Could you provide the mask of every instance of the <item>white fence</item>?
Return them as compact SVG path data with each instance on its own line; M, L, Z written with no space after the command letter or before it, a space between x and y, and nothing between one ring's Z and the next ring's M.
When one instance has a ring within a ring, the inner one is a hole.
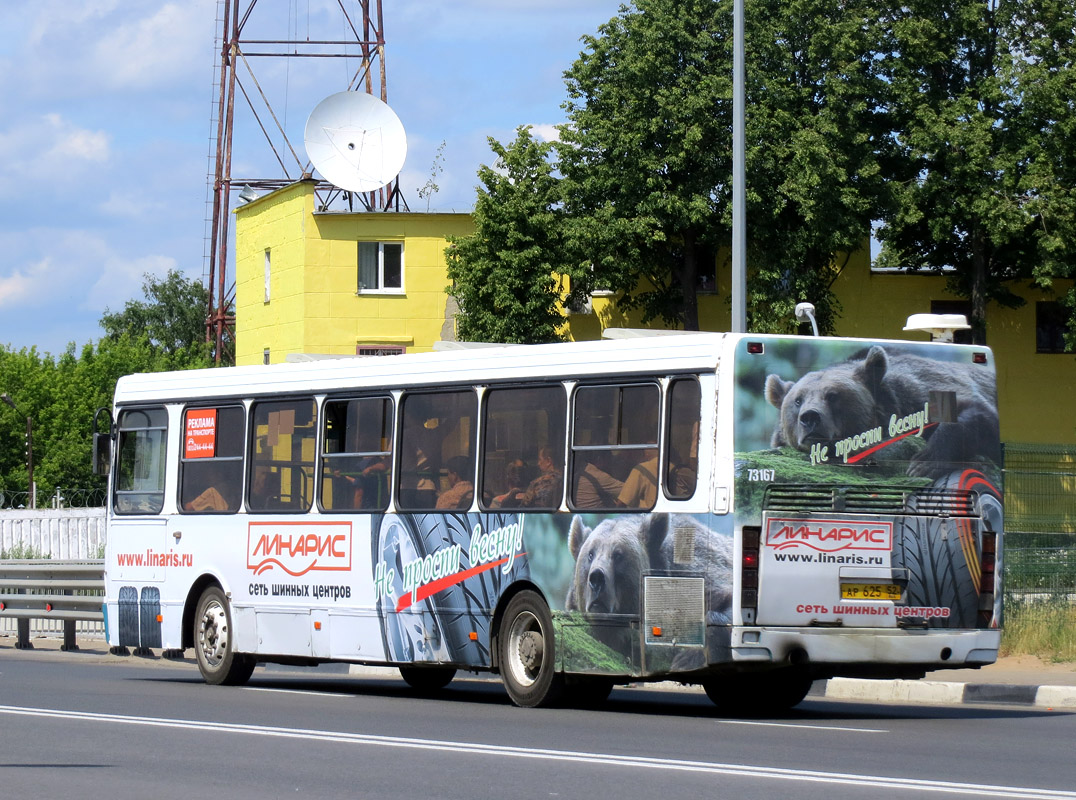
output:
M13 553L21 557L67 560L103 558L106 535L105 508L75 508L77 509L0 510L0 557L11 557ZM63 635L63 623L59 620L34 620L30 622L32 635ZM103 635L103 626L98 622L76 622L78 634ZM17 619L0 620L0 634L15 635Z

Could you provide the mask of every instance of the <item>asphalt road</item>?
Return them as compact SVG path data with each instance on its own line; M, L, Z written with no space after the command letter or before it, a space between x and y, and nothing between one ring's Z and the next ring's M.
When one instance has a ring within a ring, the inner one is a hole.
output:
M0 660L0 796L98 798L136 797L319 798L661 798L880 798L947 797L1076 798L1076 713L993 706L919 706L868 704L813 698L779 719L724 719L700 692L617 689L601 710L525 710L512 706L498 683L460 679L438 697L418 698L402 681L319 672L258 669L247 687L208 687L191 663L36 653L2 648Z

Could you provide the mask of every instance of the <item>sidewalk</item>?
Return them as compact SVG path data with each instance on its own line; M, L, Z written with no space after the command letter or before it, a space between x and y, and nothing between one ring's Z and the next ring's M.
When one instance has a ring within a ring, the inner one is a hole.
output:
M929 673L922 680L874 680L839 678L815 682L811 696L872 702L939 704L1009 704L1052 709L1076 709L1076 662L1049 663L1032 656L1008 656L991 665L976 669L943 670ZM194 665L193 651L187 650L183 659L162 659L158 650L150 657L110 655L106 643L100 638L85 634L78 637L79 651L61 652L62 636L39 636L32 639L33 653L48 658L135 664ZM396 677L395 669L352 665L349 673L357 676ZM6 658L16 657L15 635L0 635L0 653ZM675 690L689 688L673 682L634 685L641 688Z
M837 678L816 685L811 692L817 696L878 702L902 702L936 704L1012 704L1054 709L1076 709L1076 662L1049 663L1032 656L1004 656L994 664L977 669L944 670L931 672L922 680L870 680Z

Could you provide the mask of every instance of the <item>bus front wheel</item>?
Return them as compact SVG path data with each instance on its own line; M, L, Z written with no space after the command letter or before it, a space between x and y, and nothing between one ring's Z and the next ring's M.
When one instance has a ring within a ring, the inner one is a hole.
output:
M213 685L237 685L245 683L251 675L256 664L253 656L237 653L234 648L233 629L229 605L223 591L215 585L206 589L199 600L195 619L194 642L196 656L199 669L205 681Z
M555 640L551 615L543 599L533 591L525 590L513 597L506 608L499 629L498 643L500 672L507 692L515 704L524 707L536 707L552 705L559 699L563 688L563 676L555 672Z

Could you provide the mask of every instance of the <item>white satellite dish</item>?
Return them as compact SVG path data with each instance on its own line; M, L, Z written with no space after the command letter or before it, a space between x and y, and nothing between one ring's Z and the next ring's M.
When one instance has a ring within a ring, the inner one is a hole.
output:
M344 190L356 192L374 191L384 186L399 174L406 156L406 135L401 121L392 109L380 99L366 93L347 91L328 96L315 107L307 121L304 136L307 153L312 163L326 180Z

